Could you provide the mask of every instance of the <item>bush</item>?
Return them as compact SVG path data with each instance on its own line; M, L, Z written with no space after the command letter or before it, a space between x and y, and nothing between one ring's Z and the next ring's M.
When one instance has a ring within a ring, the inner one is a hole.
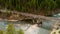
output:
M13 25L11 24L9 24L7 28L7 30L6 34L15 34L15 29Z
M14 24L9 24L8 27L7 27L5 32L4 33L1 29L0 32L0 34L24 34L23 30L21 29L18 31L16 31L14 26L12 25Z
M0 30L0 34L3 34L3 32L4 31Z
M18 32L18 34L24 34L23 30L21 28Z

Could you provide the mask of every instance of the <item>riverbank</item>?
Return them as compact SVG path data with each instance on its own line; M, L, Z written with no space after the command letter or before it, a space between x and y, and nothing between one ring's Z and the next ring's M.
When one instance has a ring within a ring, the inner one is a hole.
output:
M6 13L4 9L3 11L0 11L0 20L6 20L11 21L15 21L24 19L24 16L23 16L19 14L10 13L10 12L6 10L7 11ZM9 12L9 13L8 14L8 12Z
M4 9L0 10L0 19L4 20L8 20L11 21L12 19L12 21L16 20L14 21L18 20L22 20L27 17L37 18L35 17L39 16L42 18L45 18L45 14L44 16L39 14L39 15L32 13L28 13L20 12L13 10L15 11L8 10L4 10L6 9L2 10ZM44 14L44 13L43 12L43 14Z

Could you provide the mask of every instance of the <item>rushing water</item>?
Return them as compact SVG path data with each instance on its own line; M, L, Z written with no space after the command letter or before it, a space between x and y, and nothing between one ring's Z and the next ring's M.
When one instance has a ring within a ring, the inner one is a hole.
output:
M20 28L24 30L23 31L26 33L24 34L49 34L51 32L47 29L45 29L37 26L37 24L32 25L32 24L27 23L19 21L20 22L13 23L16 29L19 30ZM5 21L0 21L0 29L2 30L6 30L6 27L9 23L9 22ZM11 21L10 24L11 23L12 23Z

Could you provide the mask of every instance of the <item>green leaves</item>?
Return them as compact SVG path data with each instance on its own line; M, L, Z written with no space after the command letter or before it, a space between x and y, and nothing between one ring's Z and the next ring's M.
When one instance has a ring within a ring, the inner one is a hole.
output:
M21 29L18 31L16 31L14 25L13 24L9 24L7 27L6 32L5 30L4 34L24 34L23 30ZM3 34L3 31L0 30L0 33Z
M23 30L21 28L18 32L18 34L24 34Z
M15 29L13 25L11 24L9 24L7 30L6 34L15 34Z
M55 9L57 6L56 2L53 0L45 0L40 3L41 10L43 7L43 9L52 10L50 9Z
M52 10L60 7L60 0L3 0L5 1L1 0L0 1L0 5L1 3L0 7L1 6L4 5L7 9L14 10L12 9L16 10L26 12L24 11L29 12L35 10L39 11L38 10L38 9L41 10L41 9L45 10L43 9L48 10Z
M60 0L56 0L56 2L59 9L60 7Z
M0 34L3 34L3 32L4 31L0 30Z
M0 34L24 34L24 31L21 29L17 30L19 31L15 30L15 28L13 24L9 24L6 29L6 31L4 31L0 30Z

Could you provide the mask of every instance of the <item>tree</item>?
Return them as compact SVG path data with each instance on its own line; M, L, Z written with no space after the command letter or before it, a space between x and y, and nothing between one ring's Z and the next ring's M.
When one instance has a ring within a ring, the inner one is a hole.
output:
M57 6L56 1L52 0L50 0L50 4L51 8L49 9L55 9Z
M40 6L41 10L42 8L47 10L54 9L57 7L56 1L52 0L45 0L41 2Z
M37 0L32 0L28 2L28 4L30 7L31 8L36 8L37 2Z
M56 0L56 2L59 9L60 7L60 0Z

